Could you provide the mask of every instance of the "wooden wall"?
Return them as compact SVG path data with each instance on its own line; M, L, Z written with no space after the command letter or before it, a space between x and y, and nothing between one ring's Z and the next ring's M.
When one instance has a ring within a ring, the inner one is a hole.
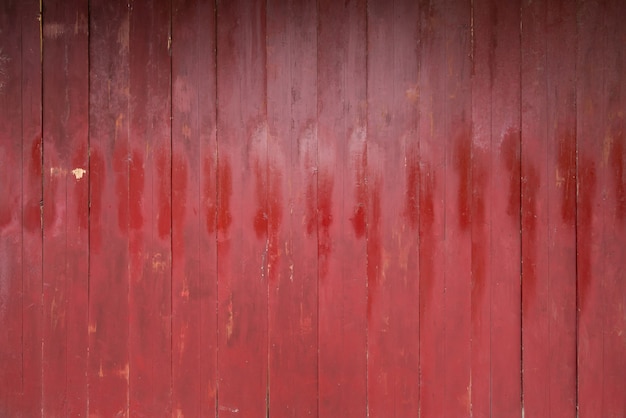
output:
M626 417L626 24L624 0L167 0L3 0L0 5L0 417L371 417Z

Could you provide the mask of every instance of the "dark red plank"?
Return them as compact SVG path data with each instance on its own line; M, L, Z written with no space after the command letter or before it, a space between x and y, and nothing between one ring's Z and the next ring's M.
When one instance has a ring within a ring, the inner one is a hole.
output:
M269 410L272 417L295 417L318 416L317 346L317 279L318 275L316 214L317 200L316 172L317 134L316 116L317 106L317 42L316 38L317 14L315 3L289 0L270 0L267 5L267 43L268 193L268 234L269 326Z
M367 67L368 115L367 161L368 213L367 235L368 239L368 417L402 417L417 416L419 408L419 310L412 309L419 298L418 232L419 216L418 105L418 54L417 50L419 13L417 2L398 0L391 2L381 0L368 3L368 63Z
M172 394L173 417L215 416L216 403L217 319L216 315L217 283L216 234L215 230L217 201L216 182L216 162L215 41L215 6L213 1L176 0L173 4L172 29L172 296Z
M445 178L442 182L445 205L444 217L445 263L443 267L445 323L444 327L445 341L443 346L445 363L444 368L445 389L444 402L447 416L469 416L471 412L471 389L472 383L470 375L471 355L471 274L472 270L471 249L471 227L472 213L471 190L472 184L471 123L471 14L470 3L453 0L446 4L445 23L445 77L445 113L437 115L442 126L445 143Z
M576 399L576 296L575 197L576 189L575 96L575 52L567 46L575 36L575 7L567 2L544 1L522 5L522 24L525 29L522 34L522 211L522 315L524 412L534 416L559 416L566 417L575 415Z
M491 417L491 392L492 388L491 369L491 352L493 348L491 344L491 289L494 271L491 267L492 230L490 222L492 215L491 201L494 191L491 186L491 176L496 175L493 171L491 156L491 143L492 139L491 122L492 98L491 90L493 71L492 47L495 34L494 9L497 0L478 0L473 3L473 47L471 52L472 62L472 137L471 150L472 202L471 206L472 232L471 255L472 259L471 316L471 375L472 383L471 394L472 416L478 418Z
M170 3L146 1L133 1L130 6L129 37L129 142L130 146L129 189L129 275L129 368L130 416L158 416L171 414L171 235L171 148L170 57L171 39L169 35L171 14Z
M267 411L268 356L267 331L267 307L268 289L267 274L268 254L267 161L265 3L259 0L253 1L238 0L219 4L217 8L217 97L219 105L217 124L218 162L218 214L217 218L218 292L218 412L221 417L237 416L264 417Z
M20 8L21 36L21 58L22 156L22 244L23 248L22 293L22 401L19 412L25 417L32 417L41 413L42 399L42 279L43 274L42 257L42 222L41 203L43 198L42 179L42 79L40 29L40 2L36 0L19 1Z
M323 0L318 3L318 114L318 151L317 156L319 285L319 416L333 416L339 412L345 416L366 416L366 399L366 302L367 298L366 267L366 191L365 187L366 143L366 1L342 2Z
M445 249L444 223L445 203L445 149L447 140L445 131L446 77L446 64L445 47L446 43L444 26L445 22L445 7L441 2L427 1L420 4L420 33L421 45L419 61L420 69L419 92L419 112L420 116L419 133L420 162L419 221L419 259L420 375L420 409L422 417L433 417L444 416L447 410L445 402L445 376L446 364L444 351L445 337L444 281Z
M89 225L90 247L89 346L89 416L113 416L128 417L129 363L128 347L129 341L129 313L128 300L129 284L128 257L129 199L129 145L128 141L129 117L129 11L126 0L113 2L104 0L90 2L90 75L89 124L90 146L90 220Z
M43 147L44 151L43 172L43 273L43 404L42 411L44 416L85 416L88 404L86 371L88 348L87 320L88 284L88 195L89 191L88 148L88 13L86 0L50 2L45 3L43 29Z
M19 395L22 390L23 357L22 348L23 318L22 310L23 302L23 278L24 262L23 243L23 210L22 159L23 141L21 120L23 111L21 74L23 66L21 58L21 16L18 2L3 3L0 10L0 24L2 28L2 36L0 40L0 178L0 261L0 341L0 415L13 415L19 412Z
M492 92L491 133L491 226L492 230L491 253L491 376L492 416L521 416L521 304L521 293L520 182L520 30L520 1L495 3L493 11L494 33L491 55Z

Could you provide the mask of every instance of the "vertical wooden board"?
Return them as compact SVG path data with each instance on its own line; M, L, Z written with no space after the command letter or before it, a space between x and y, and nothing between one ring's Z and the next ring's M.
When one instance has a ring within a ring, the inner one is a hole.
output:
M218 414L223 417L234 416L261 417L266 415L268 354L267 349L267 266L268 260L267 157L265 17L265 1L251 1L238 0L217 5L217 99L219 104L217 124L218 159L218 214L217 218L218 260Z
M129 162L130 158L128 138L129 117L129 10L125 0L113 2L105 0L90 2L89 43L90 71L89 125L90 145L90 209L89 235L90 239L89 326L89 368L88 372L89 392L89 416L113 416L128 417L129 337L129 308L128 304L129 278L128 264L129 260Z
M491 186L493 193L491 222L492 238L491 266L493 271L491 293L492 308L491 341L492 416L521 416L521 308L520 304L521 296L520 173L520 1L497 4L495 11L495 41L493 45L492 94L492 137L491 150L493 173Z
M317 107L317 12L315 3L285 0L272 1L267 4L267 107L268 129L268 231L269 329L269 410L272 417L318 416L317 307L317 239L316 216L317 199L315 174L317 145L316 111Z
M604 321L603 405L603 416L617 417L626 415L626 400L624 396L624 388L626 384L626 176L625 172L626 154L625 114L626 110L626 81L624 76L626 69L626 29L623 22L626 17L626 4L621 1L612 0L605 3L606 40L604 57L605 67L603 99L606 104L604 119L604 134L602 167L604 171L603 194L604 225L603 240L605 249L603 253L604 275L603 291Z
M604 401L604 337L605 300L603 295L605 270L604 262L604 230L603 195L606 182L604 166L604 119L606 103L603 99L604 73L605 51L606 33L601 5L594 1L578 3L578 42L576 67L577 75L577 135L578 147L577 210L578 332L578 412L580 417L605 416Z
M367 90L368 94L367 181L368 207L367 214L368 260L368 417L400 417L417 416L419 409L419 310L413 308L419 297L418 231L419 221L419 172L417 126L418 116L418 57L417 53L419 12L417 2L397 0L391 3L383 0L368 3L368 58Z
M551 206L550 192L554 177L548 173L548 154L550 146L548 135L548 82L547 53L547 14L548 0L522 4L522 68L521 72L522 128L521 168L522 224L522 333L523 355L522 363L524 412L532 416L549 416L550 408L549 372L551 360L549 343L551 326L548 305L550 287L549 240L551 214L549 210Z
M443 348L445 343L444 274L445 259L444 255L445 171L445 149L446 143L445 130L446 76L445 45L446 41L444 27L445 9L440 2L426 1L420 4L420 33L421 45L419 61L420 69L419 92L419 112L420 116L419 133L420 167L419 216L419 266L420 370L420 414L424 417L433 417L444 416L447 410L445 399L445 376L446 362Z
M130 261L129 274L129 359L130 415L156 416L171 413L171 170L170 41L171 2L136 1L131 4L129 28L129 89L130 101L129 132L130 156L129 179L129 249Z
M522 180L522 288L523 388L525 413L538 416L574 416L576 407L576 310L575 184L576 179L575 108L575 52L567 46L575 35L575 7L566 2L547 1L523 6L522 24L526 29L522 34Z
M494 39L494 20L495 0L478 0L473 3L473 47L471 52L472 60L472 124L471 164L472 182L471 230L472 240L471 248L472 277L471 300L471 376L472 388L471 393L472 417L485 418L491 416L491 391L492 387L491 372L491 283L493 279L493 272L491 268L491 204L493 191L490 185L490 177L494 175L491 163L491 141L492 77L491 52Z
M471 219L471 190L472 182L471 129L472 125L471 116L471 14L470 3L452 0L446 4L445 29L446 54L444 71L445 75L445 113L440 115L443 125L445 144L444 216L445 222L444 278L445 294L444 356L445 394L446 414L454 416L469 416L471 412L471 385L470 374L471 352Z
M43 272L42 257L41 203L43 198L42 181L42 73L40 33L40 2L37 0L19 1L19 19L21 23L21 67L22 149L22 243L23 247L22 260L23 264L22 275L22 400L19 412L25 417L35 416L41 414L42 384L42 279Z
M19 410L19 394L22 389L23 354L22 349L23 317L22 313L23 299L23 217L22 150L23 146L22 127L22 107L21 74L23 66L21 56L21 23L19 5L16 1L1 5L0 14L0 113L0 200L0 330L0 396L0 415L8 416L17 414Z
M367 297L366 278L366 191L365 187L366 137L366 1L357 1L348 3L324 0L318 3L318 174L318 195L319 319L319 416L332 416L340 412L346 416L366 416L366 405L366 303Z
M194 417L215 415L216 402L217 319L215 310L217 294L215 223L217 202L216 184L215 65L215 5L213 1L178 0L173 3L172 28L172 265L172 394L173 416Z
M84 415L87 410L87 383L86 378L88 343L87 338L88 258L88 110L88 65L87 44L88 38L87 1L61 2L50 1L44 3L43 30L43 138L44 158L43 185L44 189L43 230L43 298L43 416L65 415L72 416Z

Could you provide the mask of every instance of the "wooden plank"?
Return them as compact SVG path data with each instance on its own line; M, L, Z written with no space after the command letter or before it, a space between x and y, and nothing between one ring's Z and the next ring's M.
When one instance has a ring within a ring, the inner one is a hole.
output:
M87 333L88 273L88 195L89 190L88 155L88 43L87 1L78 0L70 2L46 1L43 20L43 131L44 165L43 255L43 400L42 413L46 416L79 416L87 413L87 382L86 377L88 346Z
M171 166L170 41L171 5L167 2L136 1L131 4L129 31L129 90L130 100L129 133L130 155L129 180L129 247L130 259L129 274L129 366L130 416L153 416L171 414L171 225Z
M491 342L492 416L521 416L521 308L520 304L521 296L520 177L520 33L520 1L514 1L496 5L494 12L494 33L492 79L492 118L491 127L492 187L491 216L492 239L491 264L492 271L491 294Z
M445 178L443 182L445 207L444 217L445 263L443 267L445 320L444 329L445 389L444 402L446 406L446 415L457 416L471 416L471 379L470 375L471 355L471 276L472 268L471 249L472 191L471 118L471 14L470 3L453 0L446 4L445 31L445 113L439 116L443 125L445 145Z
M366 416L366 348L366 302L367 298L366 275L366 194L365 175L366 153L366 2L361 0L348 3L325 0L318 3L318 167L318 202L319 308L319 416L333 416L339 411L346 416Z
M43 274L42 257L42 210L41 205L43 197L42 178L42 73L40 33L41 27L40 2L36 0L19 1L21 28L21 81L22 165L22 202L23 230L22 243L23 249L22 294L22 400L19 413L26 417L41 415L42 399L42 281Z
M19 410L19 396L22 389L23 356L22 349L23 319L22 309L23 303L23 275L24 269L23 216L22 151L23 147L22 126L22 91L21 74L23 66L21 55L21 39L22 25L19 6L17 2L2 3L0 11L0 24L2 36L0 40L0 176L2 180L0 184L0 310L0 341L0 415L16 415Z
M578 412L580 417L605 416L604 399L604 366L606 362L604 348L604 318L605 312L604 279L605 274L604 255L605 251L604 242L605 222L604 218L603 195L607 182L604 166L604 143L606 104L604 99L605 67L605 55L606 29L601 5L595 1L582 2L578 3L577 89L578 192L577 204L578 294Z
M267 344L267 299L268 295L267 268L268 223L267 196L267 155L265 17L265 2L240 0L217 5L217 95L219 106L217 125L218 157L218 215L217 220L218 248L218 412L220 416L265 417L267 410L268 349Z
M173 417L195 417L215 415L216 405L217 319L215 310L217 299L217 271L215 223L217 211L216 168L215 35L215 5L213 1L178 0L173 3L172 30L172 327L172 395Z
M445 416L447 410L445 402L445 373L446 365L443 347L445 342L444 278L445 250L444 222L445 147L446 142L444 121L446 97L446 77L445 45L446 41L443 27L445 16L445 8L440 2L431 1L420 4L420 31L421 47L419 61L420 69L419 92L419 112L420 116L419 133L420 162L419 227L419 255L420 281L419 288L420 348L420 416L429 417Z
M603 321L603 352L602 415L612 417L626 416L626 401L624 395L624 387L626 383L626 176L625 172L626 160L626 82L624 75L626 68L626 29L623 22L626 17L626 4L621 1L611 0L602 4L604 11L606 30L604 50L604 80L602 98L605 103L603 118L603 143L601 169L603 173L601 179L604 227L602 238L604 248L602 262L604 266L602 289Z
M522 6L522 25L526 28L522 35L522 176L522 240L523 388L525 413L536 416L575 416L576 398L576 303L575 190L576 174L574 52L568 45L575 33L575 8L556 1L546 1Z
M268 304L269 322L269 410L272 417L291 417L318 416L317 307L317 230L316 225L317 189L315 172L317 148L317 38L317 12L315 3L287 0L270 0L267 5L267 39L268 197L268 270L269 296Z
M368 55L367 72L368 111L367 166L368 208L367 215L368 259L368 417L400 417L417 416L419 408L419 311L409 309L419 297L418 230L419 222L419 166L417 129L418 125L418 66L419 12L417 2L398 0L391 2L381 0L368 3Z
M491 204L493 191L491 187L491 176L494 175L491 158L491 146L492 136L491 125L493 64L492 52L495 24L494 20L496 0L476 0L473 5L472 91L472 124L471 164L472 186L471 228L472 242L471 334L471 377L472 385L471 394L472 416L478 418L491 417L491 393L492 389L491 368L491 291L493 272L491 266L492 230L490 221L492 216Z
M90 149L90 255L89 340L89 416L113 416L128 417L129 339L129 309L128 305L129 277L128 265L129 261L129 136L129 11L126 1L109 2L105 0L90 2L90 82L89 121Z

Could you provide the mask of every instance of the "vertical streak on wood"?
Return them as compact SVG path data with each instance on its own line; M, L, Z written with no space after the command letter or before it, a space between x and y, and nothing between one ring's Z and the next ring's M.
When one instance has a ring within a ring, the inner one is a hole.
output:
M87 322L88 280L88 189L89 180L88 165L88 13L86 0L45 2L43 33L45 49L43 57L43 112L44 186L43 296L43 416L79 416L87 413L87 382L86 378L88 345Z
M446 360L443 348L445 343L444 280L444 272L445 260L444 256L445 168L445 104L447 96L445 77L447 73L444 21L446 12L439 2L425 0L420 5L420 35L421 43L419 94L420 182L419 207L419 254L420 282L419 286L420 350L420 408L421 416L425 417L445 415L445 378Z
M89 339L89 416L128 416L129 366L129 308L128 304L129 284L129 165L130 159L129 134L129 9L126 1L93 0L90 4L89 38L90 68L89 130L90 140L90 221L89 225L90 252L89 321L88 327Z
M319 324L319 416L331 416L340 411L347 416L366 416L366 410L366 263L365 186L366 144L366 1L345 2L323 0L318 3L319 16L318 29L318 188Z
M218 412L220 416L264 417L267 412L267 369L268 363L267 340L267 299L268 295L267 268L268 260L267 155L265 17L265 2L261 0L250 1L240 0L218 4L217 33L217 92L219 107L217 124L218 146L218 322Z
M306 2L286 0L270 0L267 7L267 37L268 175L268 192L269 233L268 252L269 308L269 385L271 417L318 416L317 345L317 242L316 216L317 199L316 182L317 126L316 122L317 90L317 45L316 40L317 14L315 2Z
M575 151L575 50L568 45L575 36L575 8L563 2L551 0L522 6L522 13L522 104L522 241L523 279L522 283L524 412L533 416L575 416L576 398L576 312L575 183L576 156Z
M215 224L217 215L215 101L215 1L175 0L173 5L172 40L172 222L172 320L173 416L208 416L215 413L216 400L217 321L216 310L217 270Z
M40 5L38 0L19 1L19 19L21 26L21 85L22 165L22 304L22 398L19 411L25 416L36 416L41 414L42 400L42 280L43 273L42 256L41 202L43 198L42 178L42 68L40 46L40 26L39 15Z
M491 263L492 270L491 297L492 304L491 323L491 348L492 416L517 416L521 414L521 277L520 196L520 57L520 1L512 1L505 4L498 2L493 10L494 40L492 47L492 129L491 153L493 174L491 178L493 191L492 210L492 240Z
M476 418L486 418L491 416L491 393L492 389L491 368L491 289L494 272L491 267L492 230L491 226L493 191L491 184L491 176L498 175L493 172L490 144L492 140L491 123L492 93L492 77L493 69L490 65L495 32L492 16L496 0L475 0L473 4L472 39L472 142L471 146L472 162L471 168L472 176L472 232L472 250L471 325L472 335L471 356L471 394L472 416Z
M579 417L608 416L605 404L604 367L607 363L604 347L606 330L604 320L606 307L604 254L606 250L604 237L605 225L604 213L606 178L605 162L611 150L604 150L606 103L603 99L605 80L606 53L605 49L606 31L604 11L602 5L595 1L579 1L578 6L578 53L576 65L577 73L577 128L578 156L577 244L578 296L578 407Z
M2 331L0 349L0 415L13 415L19 412L19 395L22 390L23 356L22 349L23 327L23 296L25 260L24 248L23 223L24 188L22 181L22 150L25 143L30 141L23 138L21 121L24 110L22 100L22 81L21 76L23 69L21 39L22 35L21 20L19 4L4 2L0 10L1 37L0 42L0 179L0 258L0 327Z
M470 3L452 0L447 3L445 18L445 66L438 71L445 71L445 112L442 118L445 140L444 220L445 224L444 306L445 312L444 341L445 369L445 395L446 413L455 416L471 416L471 380L470 375L471 353L471 229L472 213L471 196L472 178L471 131L472 126L471 115L471 34L470 30L471 18Z
M417 2L398 0L392 3L383 0L370 2L368 6L368 103L367 182L368 269L368 417L401 417L416 416L419 408L419 311L410 308L419 297L418 231L419 219L419 166L417 133L419 91L418 86L418 69L419 11Z
M129 173L129 246L130 250L129 283L129 356L130 416L157 416L171 413L171 178L171 134L170 75L169 37L171 6L169 1L155 2L143 0L131 2L129 29L130 70L129 75L130 112L129 125L130 160Z

